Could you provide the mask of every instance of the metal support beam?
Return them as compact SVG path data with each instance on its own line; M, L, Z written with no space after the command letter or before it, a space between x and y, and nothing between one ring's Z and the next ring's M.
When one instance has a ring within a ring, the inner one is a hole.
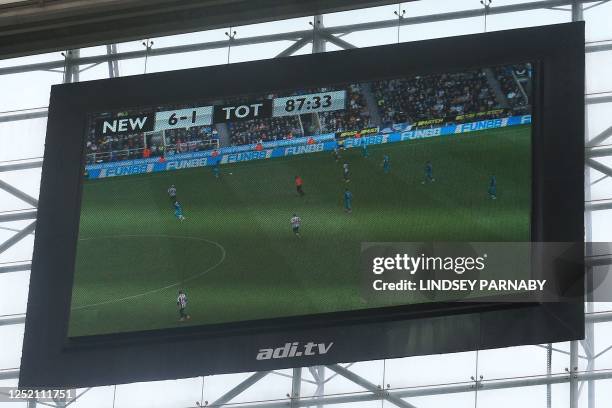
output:
M16 325L25 323L25 315L16 315L14 316L11 315L7 316L0 316L0 326Z
M561 384L570 382L570 375L566 373L561 375L546 375L498 380L484 380L480 384L479 392L503 389L517 388L550 384ZM473 382L467 382L458 384L431 386L415 387L407 389L391 391L385 391L394 397L403 398L474 392ZM372 393L361 393L350 395L332 396L321 398L314 397L310 398L303 398L295 403L300 407L309 407L316 404L333 404L350 403L380 400L380 397ZM579 372L573 374L577 382L607 380L612 378L612 369L587 372ZM240 404L240 408L288 408L287 400L269 403ZM19 375L19 369L0 370L0 380L17 379ZM218 401L209 406L219 406ZM261 373L257 373L245 380L248 381L254 376ZM265 373L259 380L269 372Z
M23 163L16 163L10 164L0 165L0 172L13 171L27 169L38 168L42 167L42 160L38 160L38 161L27 162Z
M118 0L95 1L91 0L70 1L22 0L17 2L1 0L0 8L0 58L6 58L116 43L141 40L145 38L166 36L200 31L204 27L208 30L253 24L348 10L392 4L395 0L318 0L314 1L290 0ZM23 4L31 3L29 8Z
M112 78L119 77L119 72L118 61L109 59L108 62L109 78ZM117 48L116 44L110 44L106 45L107 55L112 56L113 54L117 54Z
M75 49L73 50L67 50L64 54L64 74L63 83L67 83L78 82L79 76L79 67L81 64L77 61L80 56L80 49Z
M546 349L547 351L546 360L547 376L549 376L553 373L551 372L552 364L552 344L548 342ZM547 396L547 408L551 408L552 396L552 386L551 384L547 384L546 394Z
M353 49L357 48L357 47L350 43L334 35L327 33L322 33L321 35L328 41L333 44L343 49Z
M585 98L585 104L588 105L606 103L612 103L612 95L609 95L605 96L594 96Z
M601 163L589 158L585 159L585 164L602 173L608 176L612 176L612 168L609 167Z
M608 202L604 202L600 203L596 202L586 203L585 206L585 210L588 211L600 211L612 209L612 201Z
M318 366L316 369L319 381L321 382L317 384L316 394L317 398L321 399L325 397L325 389L326 379L325 374L326 376L326 370L325 366ZM324 408L323 402L319 400L317 402L317 408Z
M585 155L588 158L605 157L612 156L612 147L608 147L604 148L594 148L586 150Z
M14 368L16 369L4 369L0 370L0 380L7 380L18 379L19 377L19 369Z
M312 28L313 26L312 34L312 38L313 44L312 53L321 53L326 51L326 40L324 34L324 30L325 28L322 15L316 15L313 17Z
M318 399L323 399L325 394L324 392L326 380L325 377L325 366L317 366L315 367L309 367L309 371L315 380L316 384L316 388L314 393L313 398L317 399L316 404L317 408L323 408L323 404L318 401Z
M228 44L228 40L218 40L209 42L154 48L142 50L123 52L111 55L103 54L89 57L73 58L72 63L78 65L85 65L106 62L110 60L115 61L143 58L148 55L148 57L169 55L199 51L218 49L226 49ZM312 36L312 30L302 30L291 32L241 38L235 38L232 42L232 47L260 44L279 41L297 41L302 38ZM31 71L55 69L65 67L65 60L59 60L47 62L30 64L0 68L0 75L19 73Z
M301 394L302 371L302 368L293 368L292 382L291 401L291 407L297 406L296 401L299 401Z
M76 49L72 50L73 54L73 60L71 63L70 67L72 71L71 83L72 82L79 82L80 78L80 64L73 62L74 60L78 60L80 56L80 49Z
M608 43L596 44L586 44L585 47L585 53L603 52L608 51L612 51L612 42Z
M596 369L596 359L598 356L594 354L595 352L595 324L592 322L585 322L585 336L584 343L588 358L587 363L588 370L593 371ZM593 313L594 309L594 297L593 293L594 289L593 274L593 267L586 267L586 296L585 298L586 304L585 308L587 313ZM595 408L595 381L589 380L587 383L587 400L588 408Z
M503 6L489 6L487 13L488 16L492 15L551 8L554 7L571 6L576 1L583 3L592 3L599 0L540 0L520 3ZM410 17L404 17L399 20L399 25L403 26L444 21L480 17L484 17L484 8L478 8L474 9ZM348 33L360 31L394 27L398 27L398 18L387 20L365 23L359 23L348 25L338 26L328 29L328 32L333 34L342 33Z
M33 206L33 207L37 207L39 201L25 193L9 184L1 180L0 181L0 189L4 190L10 194Z
M353 372L339 365L335 364L327 367L335 372L360 386L374 394L379 398L376 399L384 399L398 407L405 408L416 408L415 406L403 400L399 397L393 394L388 391L384 390L384 383L379 387Z
M37 210L29 210L31 211L15 212L0 214L0 223L5 222L17 221L24 220L36 219L37 214Z
M255 373L220 397L214 402L210 405L214 407L220 406L228 403L234 398L259 381L271 372L269 371L264 371L260 372Z
M283 51L281 53L277 54L275 58L287 57L292 55L307 44L311 42L311 38L301 38L293 43L293 44Z
M612 136L612 126L610 126L610 127L606 129L593 138L587 142L587 147L594 147L601 144L607 139ZM588 151L587 154L588 156Z
M31 109L19 111L0 113L0 123L12 122L14 121L34 119L46 117L48 116L48 108L34 108L36 109Z
M600 312L590 313L585 315L585 321L589 323L593 323L612 322L612 311L607 311L609 312Z
M578 382L576 374L578 369L578 341L570 341L570 365L569 369L570 379L569 381L570 385L570 408L578 408Z
M570 382L570 375L566 374L549 376L545 375L531 377L484 381L480 382L479 393L494 390L546 385L547 384L561 384ZM466 383L447 385L416 387L407 389L391 391L385 391L394 397L405 398L474 392L474 382L470 381ZM318 398L302 398L298 403L298 407L311 407L316 404L327 406L337 404L355 404L361 402L368 402L381 400L379 396L372 393L360 393ZM574 373L576 382L605 380L612 379L612 370L601 370L592 372ZM287 401L280 401L276 402L245 404L241 404L239 408L287 408Z
M552 7L571 6L575 0L541 0L521 3L504 6L490 6L488 15L543 9ZM401 18L400 25L410 25L476 17L481 17L484 12L482 8L453 12ZM312 36L312 30L299 31L241 38L233 40L232 46L250 45L278 41L298 41L299 39ZM227 47L227 40L200 43L151 49L148 53L149 57L215 49L222 49ZM392 27L397 27L399 21L395 18L387 20L322 28L321 31L330 34L342 34ZM95 56L79 58L73 58L72 62L77 65L83 65L138 58L145 58L146 50L121 52L111 55L104 54ZM0 68L0 75L40 70L50 70L64 67L64 60L46 62ZM598 0L578 0L582 3L593 3Z
M36 220L27 226L19 232L14 235L4 242L5 243L0 244L0 253L2 253L14 245L35 230Z
M583 21L584 17L583 16L583 6L581 1L579 0L573 0L572 3L571 7L572 17L572 21Z
M32 264L29 263L25 264L18 265L4 266L0 266L0 274L5 273L15 272L22 271L27 271L31 270L31 265Z

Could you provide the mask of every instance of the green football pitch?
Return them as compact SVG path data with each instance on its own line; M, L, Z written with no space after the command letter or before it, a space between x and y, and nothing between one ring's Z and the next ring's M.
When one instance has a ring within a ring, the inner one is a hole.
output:
M69 334L76 336L166 328L380 307L361 295L360 242L425 241L529 241L531 170L530 126L521 126L450 136L372 146L366 159L359 148L345 150L339 164L326 152L224 165L217 180L209 167L86 181L84 185ZM187 220L178 222L166 191L174 183ZM180 323L176 303L178 289L186 290L190 320ZM295 212L302 220L301 237L294 236L289 220ZM343 211L343 192L348 187L353 195L352 214ZM432 161L435 182L423 184L425 161ZM487 190L491 174L497 177L497 200L488 199ZM294 176L303 177L305 196L300 197L295 190ZM341 173L344 160L350 164L351 180L346 184ZM391 172L385 175L381 165L384 153L390 156Z

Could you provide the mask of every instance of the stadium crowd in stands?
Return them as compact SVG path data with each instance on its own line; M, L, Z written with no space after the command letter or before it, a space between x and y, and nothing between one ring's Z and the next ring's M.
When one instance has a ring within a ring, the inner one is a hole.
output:
M470 112L482 112L500 107L500 103L496 99L494 94L487 82L486 74L481 70L462 73L422 76L409 79L397 79L380 81L373 83L373 89L381 118L383 123L413 123L418 121L459 115Z
M166 149L174 153L179 153L208 150L212 149L214 145L208 142L213 139L218 139L218 131L212 126L199 126L201 127L169 129L165 131Z
M133 134L109 135L96 138L95 132L91 132L86 144L88 163L92 164L98 162L106 162L133 159L141 156L144 145L143 134Z
M366 127L370 126L370 114L364 99L360 84L352 84L346 88L347 94L347 102L346 109L342 111L337 111L323 112L321 115L322 132L330 132L350 130L360 130Z
M118 134L96 137L94 130L90 134L86 143L87 155L88 164L152 157L178 153L207 150L217 146L210 141L218 137L218 132L211 126L203 126L186 129L182 128L165 130L163 141L161 132L154 133Z
M294 137L302 136L302 131L297 116L285 116L287 117L265 118L243 121L231 122L227 124L231 135L231 145L237 145L252 144L261 141L269 141L286 139Z
M528 102L525 97L525 89L521 89L521 85L519 85L519 81L524 80L525 84L529 81L531 73L529 64L517 64L519 65L498 67L495 70L496 76L500 82L501 88L507 101L509 106L518 114L524 114L529 111Z

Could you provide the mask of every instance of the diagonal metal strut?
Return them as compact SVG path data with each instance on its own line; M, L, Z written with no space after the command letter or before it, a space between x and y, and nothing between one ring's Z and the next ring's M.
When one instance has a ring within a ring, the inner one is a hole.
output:
M36 221L34 221L1 244L0 245L0 253L2 253L12 246L14 245L35 230Z
M13 186L1 180L0 181L0 189L4 190L10 194L35 207L38 205L38 201L34 198Z
M285 57L293 55L296 52L307 44L311 42L311 39L307 38L301 38L295 42L287 48L275 56L275 58Z
M416 408L415 406L405 401L399 397L379 388L374 384L353 372L339 365L335 364L334 365L326 366L333 371L373 393L380 395L380 397L397 406L403 408Z
M214 407L221 406L229 402L234 398L262 379L271 372L269 371L264 371L260 372L257 372L252 375L240 383L223 395L210 405Z
M587 158L584 163L596 170L608 176L612 176L612 168L608 167L608 166L594 160L590 158Z
M601 144L612 135L612 126L610 126L610 127L601 132L601 133L592 139L587 142L587 147L594 147Z

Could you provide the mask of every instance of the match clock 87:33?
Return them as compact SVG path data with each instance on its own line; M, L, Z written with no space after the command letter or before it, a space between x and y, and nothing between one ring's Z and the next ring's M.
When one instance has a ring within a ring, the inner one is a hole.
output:
M312 94L289 96L291 97L275 98L273 101L273 117L286 116L290 116L308 113L341 110L345 109L346 91L331 91Z

